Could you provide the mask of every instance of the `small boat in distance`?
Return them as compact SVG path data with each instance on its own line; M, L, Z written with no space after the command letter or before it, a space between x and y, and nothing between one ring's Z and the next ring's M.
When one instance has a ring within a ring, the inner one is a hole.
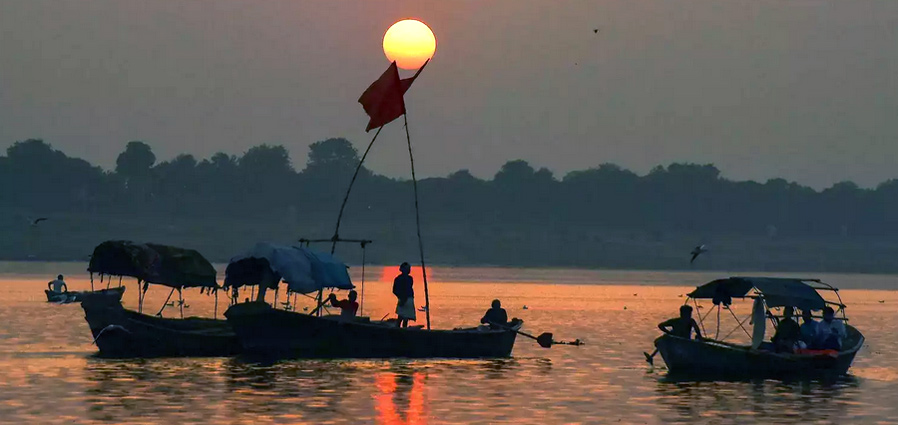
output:
M124 287L112 287L112 288L90 291L71 291L57 292L45 289L44 291L47 297L47 302L62 303L82 302L85 298L92 297L109 298L115 301L120 301L126 288Z
M703 316L698 308L694 310L703 328L705 320L712 312L717 311L717 329L712 339L709 331L702 339L689 339L666 334L656 339L654 343L672 375L715 377L777 378L795 376L838 376L846 374L865 339L861 332L847 324L848 319L837 288L816 279L749 277L732 277L713 281L698 287L687 296L686 304L691 301L697 308L700 300L714 303ZM799 349L794 352L778 352L772 343L763 340L768 319L776 329L783 315L775 312L794 307L806 311L819 311L828 306L833 307L840 316L835 319L844 321L847 334L839 350L817 350ZM735 323L732 330L720 339L720 311L728 311ZM746 308L751 314L741 320L735 313L734 299L752 300ZM725 340L741 329L751 342L746 344ZM752 334L743 324L751 318L754 327ZM821 292L834 296L835 300L825 300Z
M100 297L87 297L82 302L82 308L101 356L108 357L140 357L215 356L225 356L235 354L239 351L239 345L226 320L195 317L184 318L182 290L186 288L205 288L215 293L217 310L217 291L216 270L198 251L151 243L139 244L128 241L107 241L96 247L90 261L89 272L109 276L126 276L138 279L139 297L138 312L123 308L120 300ZM150 284L158 284L172 289L161 310L154 317L142 313L143 301ZM162 318L163 309L176 290L179 296L180 318Z

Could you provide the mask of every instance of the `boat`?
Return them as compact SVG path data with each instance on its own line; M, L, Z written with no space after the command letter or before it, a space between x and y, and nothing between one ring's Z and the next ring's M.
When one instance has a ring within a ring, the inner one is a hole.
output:
M420 327L400 328L393 322L373 322L366 318L345 319L336 315L318 316L276 309L263 302L252 302L233 305L225 313L242 345L244 354L280 358L496 358L510 357L517 333L513 332L521 327L520 321L508 329L492 329L487 327L447 330L428 330Z
M427 330L420 327L400 328L392 321L372 321L367 317L344 318L339 315L317 315L315 311L309 314L292 311L288 308L279 309L265 302L263 293L258 300L233 305L224 313L241 343L243 355L277 358L386 358L398 357L419 358L439 357L452 358L509 357L521 321L514 322L509 329L492 329L488 327L448 330ZM239 287L245 284L257 284L261 288L272 288L282 279L287 285L288 293L311 294L329 288L346 290L354 288L345 264L334 256L301 246L288 246L260 243L245 255L233 258L226 271L225 288Z
M280 309L265 302L262 293L258 300L231 305L225 314L240 342L243 355L271 358L432 358L437 357L456 358L507 357L511 354L517 331L523 322L517 321L507 329L492 329L487 327L447 330L427 330L420 327L400 328L392 321L372 321L367 317L344 318L338 315L317 315L315 310L310 314L292 311L288 308ZM257 284L261 288L272 288L282 279L287 285L288 291L297 294L310 294L329 288L346 290L354 288L344 263L332 255L312 250L303 246L288 246L260 243L245 255L233 258L227 268L224 288L240 287L245 284Z
M121 300L126 287L115 287L111 288L92 291L71 291L57 292L44 289L48 302L61 303L65 303L80 302L89 297L111 298L117 300Z
M215 268L200 253L194 250L149 243L140 244L127 241L106 241L97 246L91 258L89 272L103 275L132 277L138 279L139 297L139 310L135 311L124 308L120 300L107 297L88 297L82 300L82 307L101 357L139 357L226 356L236 354L239 350L239 345L230 327L225 320L213 318L183 317L183 289L200 287L215 292L217 301L218 287ZM178 291L181 317L173 318L161 317L168 298L159 312L154 316L143 314L143 300L150 283L170 287L169 300L174 292Z
M712 281L698 287L688 295L686 303L693 302L696 312L701 312L699 302L711 300L712 306L704 315L697 313L704 329L704 320L716 310L718 324L714 338L691 339L665 334L653 341L671 374L708 377L778 378L798 376L841 376L847 373L859 349L863 346L865 339L861 332L849 324L838 289L818 279L751 277L731 277ZM843 341L841 350L818 350L798 349L793 352L777 352L771 342L763 341L766 325L769 320L775 329L783 316L776 313L790 307L813 312L828 306L832 307L839 316L835 320L844 320L847 336ZM737 323L731 332L720 339L720 313L727 310ZM735 313L734 299L751 300L751 315L741 320ZM751 342L745 343L727 341L728 336L741 330ZM749 332L743 324L750 319L754 330ZM827 300L820 293L825 293L836 300Z
M310 314L293 311L289 308L279 309L265 302L263 293L257 300L232 305L224 314L239 339L243 355L271 358L430 358L434 357L457 358L508 357L511 353L520 321L515 322L509 329L491 329L487 327L447 330L427 330L420 327L400 328L392 321L372 321L367 317L346 318L339 315L317 315L315 310ZM258 284L260 288L271 287L282 279L287 285L289 293L310 294L329 288L348 290L354 288L349 276L346 265L334 256L301 246L280 246L261 242L249 253L231 260L226 272L225 288L241 286L245 284Z

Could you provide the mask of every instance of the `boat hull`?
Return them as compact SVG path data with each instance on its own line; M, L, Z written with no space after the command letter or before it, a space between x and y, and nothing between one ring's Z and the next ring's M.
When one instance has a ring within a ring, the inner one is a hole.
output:
M863 345L864 338L858 331L851 329L856 335L852 341L851 347L834 355L802 355L779 353L763 350L753 350L748 347L711 341L692 340L668 335L663 335L655 340L655 344L666 364L670 373L707 376L746 377L775 377L821 375L843 375L847 373L859 348Z
M125 309L119 301L111 302L107 299L93 299L87 298L82 303L85 315L101 357L111 357L139 358L148 357L210 357L235 355L239 352L239 344L232 330L225 320L198 318L175 319L150 316Z
M123 287L118 287L98 290L94 291L80 291L58 292L48 290L44 290L48 302L64 303L71 302L80 302L89 297L97 297L108 298L112 301L120 301L126 288L122 286Z
M224 313L241 343L244 354L280 358L466 358L510 357L516 336L513 331L497 330L428 330L412 328L404 329L384 324L342 319L336 316L317 317L305 314L274 309L265 303L252 302L234 305Z

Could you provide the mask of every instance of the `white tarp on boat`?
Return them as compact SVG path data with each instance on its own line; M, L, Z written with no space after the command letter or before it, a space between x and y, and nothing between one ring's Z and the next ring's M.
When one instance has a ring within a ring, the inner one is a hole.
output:
M264 279L265 273L256 273L250 270L251 265L259 265L255 260L265 260L271 273L281 278L287 284L290 291L302 293L312 293L324 288L350 289L354 288L348 273L347 266L338 259L329 254L313 251L304 247L280 245L262 242L255 245L249 252L231 259L226 274L226 286L238 286L246 284L260 284Z

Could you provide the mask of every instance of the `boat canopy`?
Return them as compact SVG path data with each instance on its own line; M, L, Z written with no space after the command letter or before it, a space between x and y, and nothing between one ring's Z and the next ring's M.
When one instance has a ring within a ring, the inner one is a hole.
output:
M195 250L150 243L137 244L130 241L105 241L95 248L89 263L88 272L109 275L133 277L147 282L176 288L191 287L217 287L216 272L210 262Z
M749 277L732 277L728 278L715 280L700 286L687 295L695 299L713 299L716 304L730 304L731 298L744 298L754 289L764 300L768 307L777 307L790 306L797 307L803 310L816 310L823 309L827 303L814 287L806 282L819 282L815 280L787 278Z
M304 247L279 245L263 242L257 244L245 254L232 258L226 269L225 286L262 285L274 288L281 279L286 282L290 291L306 294L318 291L325 288L354 289L345 264L330 254L314 251Z

